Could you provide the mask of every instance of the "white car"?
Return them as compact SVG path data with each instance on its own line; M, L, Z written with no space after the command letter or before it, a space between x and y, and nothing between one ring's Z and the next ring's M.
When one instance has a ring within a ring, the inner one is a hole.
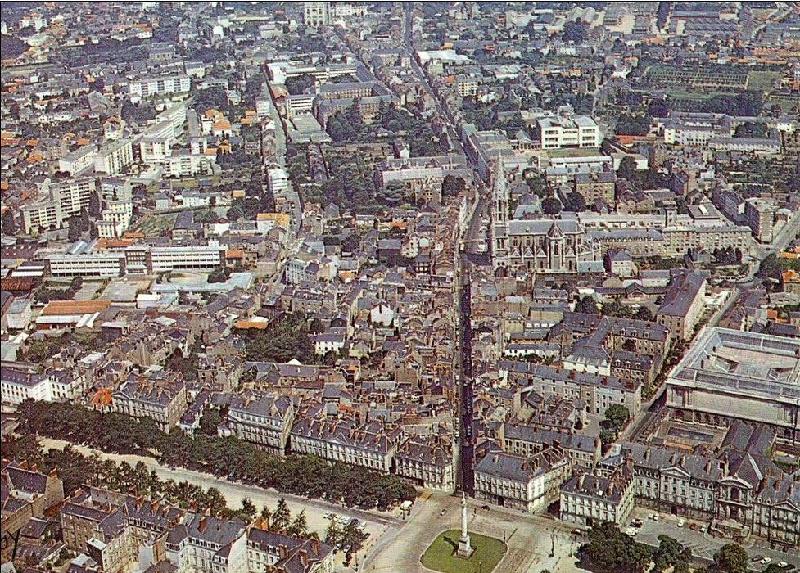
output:
M771 563L772 559L769 557L764 557L761 561L761 563L766 565L767 564Z
M683 528L686 522L685 519L682 518L677 521L677 527L681 528L682 526Z
M659 521L659 516L656 514L651 514L650 517L652 521Z
M626 530L625 534L632 537L637 535L638 533L638 529L633 527L628 527Z

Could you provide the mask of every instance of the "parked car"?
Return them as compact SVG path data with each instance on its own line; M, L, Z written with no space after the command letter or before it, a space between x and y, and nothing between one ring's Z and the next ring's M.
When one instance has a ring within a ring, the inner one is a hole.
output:
M681 528L685 526L686 522L685 519L681 518L677 520L677 527Z

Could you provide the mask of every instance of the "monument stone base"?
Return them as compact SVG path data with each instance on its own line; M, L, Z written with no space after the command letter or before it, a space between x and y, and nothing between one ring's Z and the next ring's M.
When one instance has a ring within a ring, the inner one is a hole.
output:
M459 544L457 552L458 557L468 559L474 553L474 549L471 545L469 536L465 537L460 537Z

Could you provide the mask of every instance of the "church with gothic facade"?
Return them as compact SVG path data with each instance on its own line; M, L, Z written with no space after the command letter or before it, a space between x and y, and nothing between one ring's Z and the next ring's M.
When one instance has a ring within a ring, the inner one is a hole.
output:
M528 214L523 218L509 218L510 193L502 163L498 162L492 182L492 217L491 224L494 271L499 275L512 276L528 272L545 273L582 273L602 270L602 261L597 246L587 237L586 230L573 213L565 213L559 218L538 214Z

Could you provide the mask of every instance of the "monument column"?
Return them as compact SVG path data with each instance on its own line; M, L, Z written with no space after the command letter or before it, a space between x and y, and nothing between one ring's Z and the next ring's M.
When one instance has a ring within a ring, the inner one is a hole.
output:
M462 492L461 532L461 536L459 540L459 544L457 553L459 557L469 558L475 550L471 545L471 541L468 533L467 516L468 511L466 501L466 497Z

